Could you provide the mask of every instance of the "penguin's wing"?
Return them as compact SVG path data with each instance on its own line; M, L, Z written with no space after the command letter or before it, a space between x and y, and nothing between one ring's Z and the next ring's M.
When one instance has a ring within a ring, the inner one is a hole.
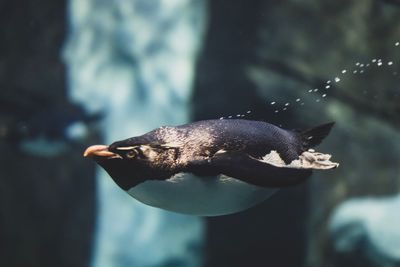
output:
M191 161L186 170L200 176L212 176L222 174L255 185L265 187L286 187L298 184L306 180L311 175L312 171L311 169L302 169L279 167L259 160L245 153L237 151L220 151L208 159L202 160Z
M208 164L214 171L246 182L255 185L265 187L287 187L296 185L306 180L311 175L312 171L311 169L304 169L283 167L279 167L253 157L243 152L232 152L224 151L215 154L213 157L208 160Z

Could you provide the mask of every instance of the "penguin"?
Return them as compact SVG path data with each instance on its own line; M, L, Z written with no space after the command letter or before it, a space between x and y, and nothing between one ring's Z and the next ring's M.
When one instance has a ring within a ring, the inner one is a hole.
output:
M84 157L91 158L109 174L116 184L137 200L148 205L179 213L202 216L216 216L234 213L247 209L265 200L280 188L289 187L302 183L310 177L313 170L335 169L340 164L330 161L330 155L317 152L311 148L320 144L329 133L334 123L327 123L305 131L296 131L286 130L266 122L241 119L223 119L221 120L205 120L178 126L163 126L142 135L115 142L110 145L95 145L88 147L84 153Z

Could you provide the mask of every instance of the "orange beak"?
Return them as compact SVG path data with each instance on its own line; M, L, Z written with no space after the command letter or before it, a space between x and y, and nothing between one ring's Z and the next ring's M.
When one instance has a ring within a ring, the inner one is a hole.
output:
M83 155L85 157L93 158L96 157L116 158L122 158L119 155L112 152L108 150L108 146L104 145L95 145L88 147L85 151Z

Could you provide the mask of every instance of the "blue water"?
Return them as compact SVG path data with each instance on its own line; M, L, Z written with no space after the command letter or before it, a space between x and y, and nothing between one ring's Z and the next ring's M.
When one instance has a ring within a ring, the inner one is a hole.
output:
M139 135L165 124L181 124L189 120L189 100L191 93L195 62L203 37L205 23L204 2L186 0L164 1L132 0L127 1L71 0L69 4L69 31L63 54L67 67L70 101L81 104L88 112L105 114L101 122L104 143L109 144L117 140ZM99 210L96 225L94 253L92 265L97 267L120 266L184 266L200 266L202 261L202 246L204 235L204 221L200 218L180 215L147 206L136 201L115 185L106 173L99 169L97 175Z

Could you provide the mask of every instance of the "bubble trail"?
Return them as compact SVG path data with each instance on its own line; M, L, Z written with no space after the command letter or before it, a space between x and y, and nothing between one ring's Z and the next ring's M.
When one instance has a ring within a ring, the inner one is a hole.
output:
M384 59L377 57L364 61L356 61L351 69L345 68L339 70L342 75L338 74L330 79L325 81L325 84L318 88L305 89L303 92L303 98L297 98L293 101L289 99L291 102L284 102L281 104L274 101L269 103L271 106L277 104L276 107L278 109L274 110L275 114L288 110L289 105L293 105L293 108L300 108L297 106L305 106L304 97L308 102L308 97L310 97L310 100L316 102L323 102L330 96L325 92L329 92L328 88L329 89L335 89L334 83L342 82L345 77L344 74L351 73L355 75L359 73L361 78L361 74L366 73L375 66L379 67L384 66L397 66L397 62L394 60ZM391 74L394 76L398 76L400 74L392 68ZM394 43L395 46L400 46L400 41ZM306 97L307 92L312 94ZM376 94L373 98L377 98ZM367 94L364 91L363 94Z

